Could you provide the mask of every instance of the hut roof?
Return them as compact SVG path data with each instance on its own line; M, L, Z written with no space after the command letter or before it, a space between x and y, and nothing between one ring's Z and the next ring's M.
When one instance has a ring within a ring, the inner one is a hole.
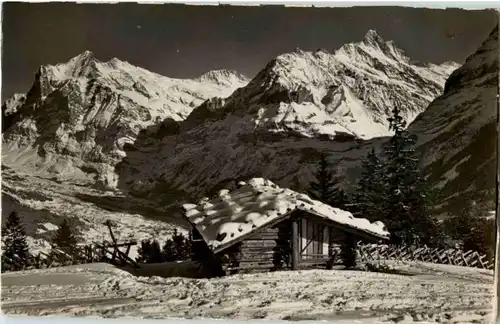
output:
M363 218L356 218L349 212L327 205L308 196L289 189L281 188L269 180L255 177L247 182L239 182L239 188L231 192L222 189L216 199L203 198L198 204L183 204L185 218L196 228L210 248L216 252L237 242L243 237L259 229L288 217L293 211L302 210L316 216L354 230L360 231L376 238L387 239L389 234L384 224L379 221L373 223Z

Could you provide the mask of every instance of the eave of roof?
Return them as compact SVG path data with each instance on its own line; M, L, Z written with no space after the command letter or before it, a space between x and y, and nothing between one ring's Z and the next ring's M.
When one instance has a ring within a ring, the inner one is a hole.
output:
M197 204L183 204L185 218L198 230L208 246L217 251L235 244L256 233L259 229L271 226L284 220L293 212L299 210L319 218L326 223L349 232L371 239L387 239L389 234L386 230L384 224L380 222L372 223L365 219L354 217L351 213L326 205L307 196L288 189L284 189L267 180L258 178L249 180L249 184L242 182L240 188L230 193L228 190L221 190L218 198L210 199L204 198Z
M270 227L280 223L290 218L295 212L300 211L304 212L310 215L321 218L324 222L329 223L334 225L331 226L337 227L351 233L359 235L359 236L374 240L387 240L390 238L378 234L361 230L358 228L339 223L327 218L320 214L314 211L309 210L305 208L298 207L284 214L270 222L258 227L251 231L245 234L225 243L215 247L211 247L212 251L216 254L221 252L249 238L258 233L262 230ZM196 228L195 224L192 225Z

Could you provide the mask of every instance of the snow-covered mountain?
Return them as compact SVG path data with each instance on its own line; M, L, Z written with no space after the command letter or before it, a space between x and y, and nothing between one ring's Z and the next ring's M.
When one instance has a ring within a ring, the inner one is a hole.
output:
M209 72L196 79L172 79L151 72L114 58L107 62L99 62L91 52L87 51L62 64L42 66L37 73L32 87L25 96L16 96L8 100L2 107L3 117L3 136L2 163L27 172L56 174L60 177L69 176L76 179L96 181L106 186L114 186L113 166L125 156L123 147L128 143L134 143L140 131L154 124L161 124L164 119L179 121L187 117L192 109L211 97L224 97L230 95L234 90L247 84L249 80L240 74L225 70Z
M314 52L298 51L281 55L271 61L251 81L236 72L222 70L209 72L195 79L174 79L161 76L117 59L101 63L88 51L63 64L41 67L29 92L11 99L2 106L3 128L2 165L9 168L2 182L3 203L11 209L21 210L33 219L32 235L48 230L44 223L57 224L56 216L81 218L88 239L107 232L100 222L105 217L115 219L120 230L116 235L122 238L131 222L140 224L142 237L156 226L168 214L164 208L179 200L194 202L199 197L208 196L223 187L229 189L239 181L257 177L266 178L284 187L304 192L312 178L321 152L327 152L341 183L350 184L357 176L357 167L373 145L378 146L387 140L378 136L389 135L386 119L393 106L397 103L410 121L442 92L446 78L459 65L455 63L431 64L415 63L391 42L387 42L371 30L360 43L347 44L332 54L322 50Z
M16 112L22 107L26 100L26 96L23 94L15 94L5 101L2 107L2 132L12 125L14 122L14 117L16 116Z
M429 181L442 191L445 198L463 200L467 195L479 199L484 199L489 195L485 191L494 191L496 172L496 150L498 101L499 73L498 27L496 27L477 51L468 57L464 65L453 72L446 82L444 93L433 101L425 111L417 117L409 127L409 131L418 135L418 145L422 154L422 164L429 176ZM446 205L453 206L453 200L449 200ZM496 199L493 195L491 202Z
M319 152L328 152L342 182L356 176L355 168L373 144L378 145L385 140L376 136L390 135L386 120L394 104L398 104L410 121L441 93L446 77L458 65L452 62L439 65L414 63L391 42L386 42L373 31L369 31L362 42L345 45L332 55L320 50L314 53L299 51L281 55L273 60L245 87L238 89L230 97L210 100L195 109L187 119L179 124L179 131L169 136L145 136L134 145L118 168L120 187L151 196L157 193L168 201L173 196L198 197L251 177L264 177L300 191L307 187L317 166ZM145 166L156 165L154 169Z
M280 133L286 143L289 134L314 138L325 136L338 142L356 138L365 139L388 134L386 118L393 105L399 104L410 121L435 97L441 93L445 79L457 66L456 62L439 65L414 63L390 41L386 42L374 31L370 30L361 42L344 45L332 55L321 50L312 53L300 51L281 55L274 59L254 78L250 81L240 74L225 70L211 71L195 79L175 79L164 77L114 58L107 62L99 62L92 53L87 51L62 64L42 66L36 75L34 84L26 96L16 96L3 105L4 122L2 163L15 169L34 174L55 176L59 179L95 183L108 188L116 187L118 181L115 167L134 149L141 150L147 141L179 133L178 143L189 143L189 139L203 137L203 151L221 141L233 141L235 148L247 138L265 136L258 140L268 141L264 134ZM175 161L184 159L173 153ZM175 153L187 145L180 144ZM216 157L224 152L211 152ZM234 125L241 125L241 129L235 130Z
M236 92L226 100L224 107L220 107L220 113L236 113L240 115L251 115L258 127L276 131L292 130L308 136L323 134L333 138L337 133L346 134L364 139L389 135L387 118L395 104L400 106L406 119L410 122L427 107L434 98L442 93L444 83L449 74L459 66L457 63L449 62L440 65L415 63L391 41L384 41L374 30L370 30L361 42L346 44L332 54L322 50L307 52L300 50L278 56L273 60L245 87Z
M361 42L346 44L332 54L319 50L315 52L298 51L281 55L271 61L250 81L238 73L225 70L211 71L195 79L187 80L167 78L114 58L107 62L99 62L92 53L87 51L63 64L43 66L39 69L32 87L25 97L15 98L4 104L3 164L24 172L54 176L61 180L89 182L108 188L120 186L121 177L141 178L143 165L134 166L130 174L124 174L123 167L138 154L150 157L146 150L152 150L165 168L154 168L156 173L174 172L176 178L182 175L184 168L178 169L186 158L190 161L203 159L199 169L190 172L190 176L211 177L206 184L214 187L228 178L265 175L260 172L278 172L271 179L290 176L294 170L275 165L264 158L261 165L239 155L242 150L255 157L253 148L245 149L248 143L261 142L265 149L264 157L275 154L274 146L294 150L297 139L334 140L337 146L358 145L356 139L368 139L389 134L386 120L393 106L400 105L407 120L411 120L426 107L429 102L442 92L445 79L459 65L455 63L433 64L414 63L391 41L386 42L374 31L370 29ZM220 166L207 161L226 155L232 156ZM315 143L297 145L307 151ZM182 154L183 149L193 153L195 147L197 156ZM231 173L222 172L219 167L230 167ZM168 142L155 147L163 137ZM192 182L182 179L183 187ZM228 154L228 144L235 151ZM242 173L233 174L236 169Z

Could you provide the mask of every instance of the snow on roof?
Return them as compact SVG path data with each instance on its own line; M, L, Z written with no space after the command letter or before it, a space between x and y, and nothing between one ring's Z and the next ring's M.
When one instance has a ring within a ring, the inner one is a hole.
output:
M295 210L300 209L332 221L370 234L377 237L387 238L389 234L384 224L379 221L372 223L363 218L356 218L349 212L333 207L312 199L308 196L289 189L281 188L269 180L258 178L253 178L247 182L239 182L239 189L230 192L226 189L219 191L219 197L214 199L204 198L197 204L184 204L185 216L194 225L208 245L214 250L233 241L286 215Z

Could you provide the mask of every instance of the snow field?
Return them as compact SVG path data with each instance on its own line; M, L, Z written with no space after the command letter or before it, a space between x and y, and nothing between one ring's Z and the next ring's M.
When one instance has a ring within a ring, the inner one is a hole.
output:
M113 232L117 240L121 242L135 240L139 243L143 239L155 237L162 244L172 235L174 228L185 234L186 230L175 224L175 219L168 219L169 214L153 207L150 202L139 199L124 196L118 192L94 190L86 187L65 183L60 183L46 179L25 175L21 177L8 171L2 172L2 214L7 215L14 209L18 212L26 229L31 253L46 252L50 250L49 240L64 218L75 221L75 225L81 236L81 242L87 244L94 242L111 241L108 228L104 223L109 219L112 223ZM138 245L131 248L129 256L134 259L137 255Z
M474 280L474 273L469 269L442 266L445 270L438 275L434 274L407 276L357 271L330 271L318 270L237 275L208 280L178 278L136 277L105 264L93 264L2 275L2 307L5 314L122 317L149 318L216 318L244 320L251 319L334 320L338 319L376 323L412 322L429 323L439 322L450 323L487 323L491 315L491 301L493 296L492 281L481 283ZM76 282L66 280L56 285L54 276L72 276ZM465 270L468 279L458 279L452 275L460 275Z

